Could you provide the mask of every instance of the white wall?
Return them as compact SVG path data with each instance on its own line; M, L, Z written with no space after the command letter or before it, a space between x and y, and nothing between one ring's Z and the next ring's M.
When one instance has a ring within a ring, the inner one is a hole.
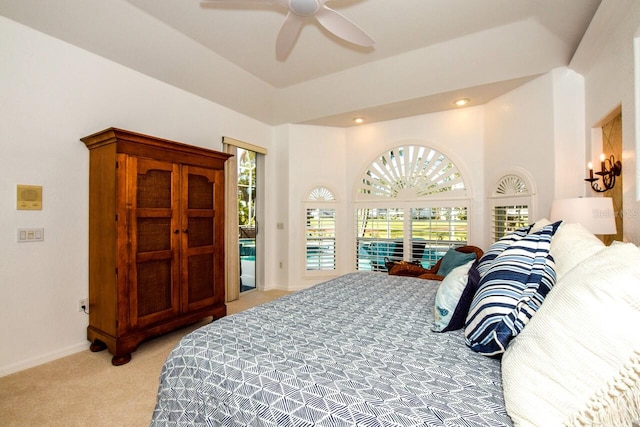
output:
M548 216L555 186L554 167L555 162L554 143L553 88L553 79L549 73L511 92L486 104L485 160L486 180L485 194L491 195L497 182L512 169L522 169L527 171L534 181L537 194L537 204L534 212L529 214L535 219Z
M287 229L288 252L288 289L293 290L300 289L352 270L345 262L345 244L349 239L344 227L352 218L345 208L351 195L345 187L344 175L351 162L345 154L345 129L318 126L300 125L288 125L289 147L288 164L289 178L287 195L289 206ZM337 200L335 205L337 218L337 268L335 272L306 272L304 201L312 189L320 186L325 186L332 190Z
M544 75L486 104L485 161L486 194L490 197L497 182L510 170L525 170L534 182L536 196L534 210L530 214L533 220L549 216L551 204L554 198L583 196L584 192L584 149L582 76L566 68L560 68ZM489 244L492 238L487 233L485 243Z
M86 333L88 316L77 311L78 300L88 296L88 151L79 138L112 126L219 150L223 134L270 148L273 129L261 123L18 24L0 16L0 166L0 251L2 257L0 275L0 376L87 348ZM16 211L16 184L43 185L43 209L39 211ZM45 227L45 240L41 243L17 243L16 232L20 227Z
M618 107L622 107L622 116L623 156L622 160L624 226L623 239L640 245L640 174L638 170L639 143L638 136L640 121L638 107L638 71L634 65L634 39L640 37L640 2L632 2L630 7L621 22L616 22L612 31L601 35L601 49L598 55L591 59L591 65L584 74L585 80L586 121L587 135L591 136L590 128L599 127L599 123ZM600 151L599 142L592 139L588 141L587 161L597 158Z
M289 165L289 125L282 125L273 129L273 139L277 142L267 156L271 161L271 168L264 176L266 187L265 192L266 218L260 229L265 241L265 278L263 290L276 289L288 290L289 244L289 194L288 190L290 178ZM282 228L277 228L280 223Z
M585 141L586 141L584 115L585 108L584 87L584 78L576 72L566 68L560 68L552 71L552 76L554 83L554 97L553 106L554 110L555 174L555 188L554 195L555 199L580 197L585 195L588 188L584 179L587 175L587 168L583 156L586 152Z

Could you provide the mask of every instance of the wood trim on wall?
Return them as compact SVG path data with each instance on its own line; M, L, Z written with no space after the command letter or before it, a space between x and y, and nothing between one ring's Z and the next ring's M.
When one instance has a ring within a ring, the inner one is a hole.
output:
M233 146L265 155L267 154L267 149L256 145L225 136L223 136L222 139L223 144L231 145Z
M240 298L240 266L239 253L238 230L237 173L237 146L224 143L223 150L227 153L233 155L225 162L225 217L226 221L225 226L225 250L226 290L225 294L226 298L226 302L234 301Z
M622 159L622 114L620 112L602 126L602 151L608 158L612 153L617 161ZM603 196L612 198L616 224L617 234L603 236L603 242L608 245L615 241L623 241L623 188L622 175L616 177L616 182L614 188L605 192Z

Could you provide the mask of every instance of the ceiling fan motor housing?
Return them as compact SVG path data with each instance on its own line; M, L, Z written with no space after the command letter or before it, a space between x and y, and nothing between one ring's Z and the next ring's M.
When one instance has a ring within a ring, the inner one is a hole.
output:
M297 15L305 17L315 15L319 10L321 6L320 2L317 0L289 0L289 10Z

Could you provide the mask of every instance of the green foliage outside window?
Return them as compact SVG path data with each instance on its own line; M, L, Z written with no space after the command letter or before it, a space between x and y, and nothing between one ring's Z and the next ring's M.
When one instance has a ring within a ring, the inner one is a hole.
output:
M255 212L256 190L256 153L251 151L238 148L238 217L240 226L255 227Z

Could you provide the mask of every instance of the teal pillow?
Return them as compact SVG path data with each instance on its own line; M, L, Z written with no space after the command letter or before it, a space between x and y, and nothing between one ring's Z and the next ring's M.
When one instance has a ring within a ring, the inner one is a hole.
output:
M465 264L476 259L475 253L463 253L458 251L454 248L450 248L445 254L439 267L437 274L441 276L445 276L455 268Z

